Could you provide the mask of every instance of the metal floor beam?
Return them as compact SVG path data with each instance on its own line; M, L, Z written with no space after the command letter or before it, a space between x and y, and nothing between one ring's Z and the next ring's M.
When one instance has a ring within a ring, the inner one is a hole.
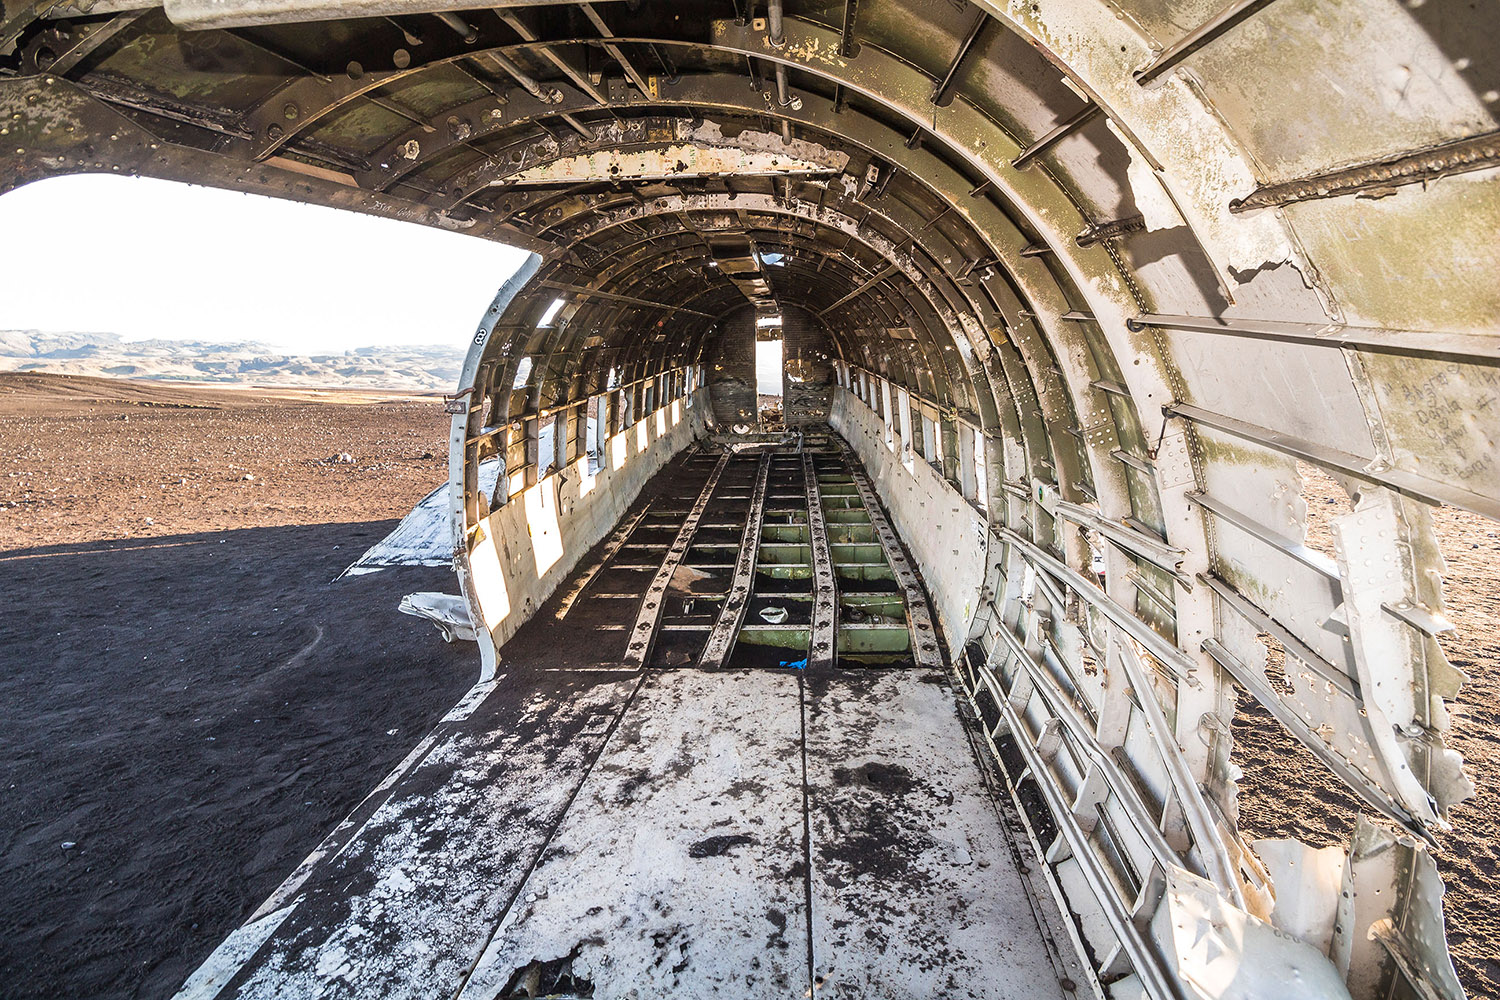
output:
M721 668L727 661L745 618L746 607L752 590L760 539L767 482L772 453L768 451L761 455L735 567L718 619L708 637L704 651L699 659L699 666L708 669Z
M808 510L809 539L813 563L814 594L809 666L815 668L832 666L836 660L836 633L838 614L838 592L816 468L810 451L802 451L802 465Z

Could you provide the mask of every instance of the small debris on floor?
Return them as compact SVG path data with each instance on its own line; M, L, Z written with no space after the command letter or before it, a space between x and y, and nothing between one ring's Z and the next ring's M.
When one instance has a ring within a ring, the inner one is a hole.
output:
M576 952L565 957L548 961L534 961L522 969L518 969L500 996L504 998L535 998L542 997L565 998L585 998L594 996L594 986L592 982L575 974L572 966Z

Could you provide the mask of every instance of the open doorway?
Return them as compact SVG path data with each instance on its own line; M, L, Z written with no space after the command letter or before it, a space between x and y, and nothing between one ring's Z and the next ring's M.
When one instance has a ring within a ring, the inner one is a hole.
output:
M762 316L757 319L756 332L756 376L758 417L762 430L780 430L784 428L783 398L784 394L784 343L780 316Z

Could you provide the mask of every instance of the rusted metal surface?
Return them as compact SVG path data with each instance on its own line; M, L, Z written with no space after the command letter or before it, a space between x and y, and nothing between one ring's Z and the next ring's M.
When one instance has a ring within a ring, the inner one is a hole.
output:
M758 557L767 483L772 453L768 451L761 456L750 498L746 521L729 586L719 613L699 660L699 666L705 669L721 669L727 661L743 624L754 581L755 569Z
M732 455L726 450L720 457L701 492L682 522L681 526L654 577L644 593L634 626L631 630L624 659L625 665L633 669L642 669L649 658L663 610L662 606L673 577L685 558L704 512Z
M1500 166L1500 131L1458 140L1422 150L1261 187L1243 197L1230 201L1230 210L1236 213L1285 205L1308 200L1354 195L1381 197L1404 185L1432 183L1444 177Z
M807 503L809 535L811 548L814 588L811 621L811 639L808 664L810 669L828 668L835 664L837 655L836 633L839 604L837 579L834 571L816 466L811 451L803 451L802 465Z

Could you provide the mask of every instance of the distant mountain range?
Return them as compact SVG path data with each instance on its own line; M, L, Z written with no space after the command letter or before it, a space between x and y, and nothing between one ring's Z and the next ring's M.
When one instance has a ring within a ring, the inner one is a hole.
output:
M159 339L127 342L116 334L24 331L0 331L0 371L42 372L183 382L206 382L308 387L337 387L423 391L450 390L457 384L466 345L368 347L337 354L288 355L260 342L216 343Z

